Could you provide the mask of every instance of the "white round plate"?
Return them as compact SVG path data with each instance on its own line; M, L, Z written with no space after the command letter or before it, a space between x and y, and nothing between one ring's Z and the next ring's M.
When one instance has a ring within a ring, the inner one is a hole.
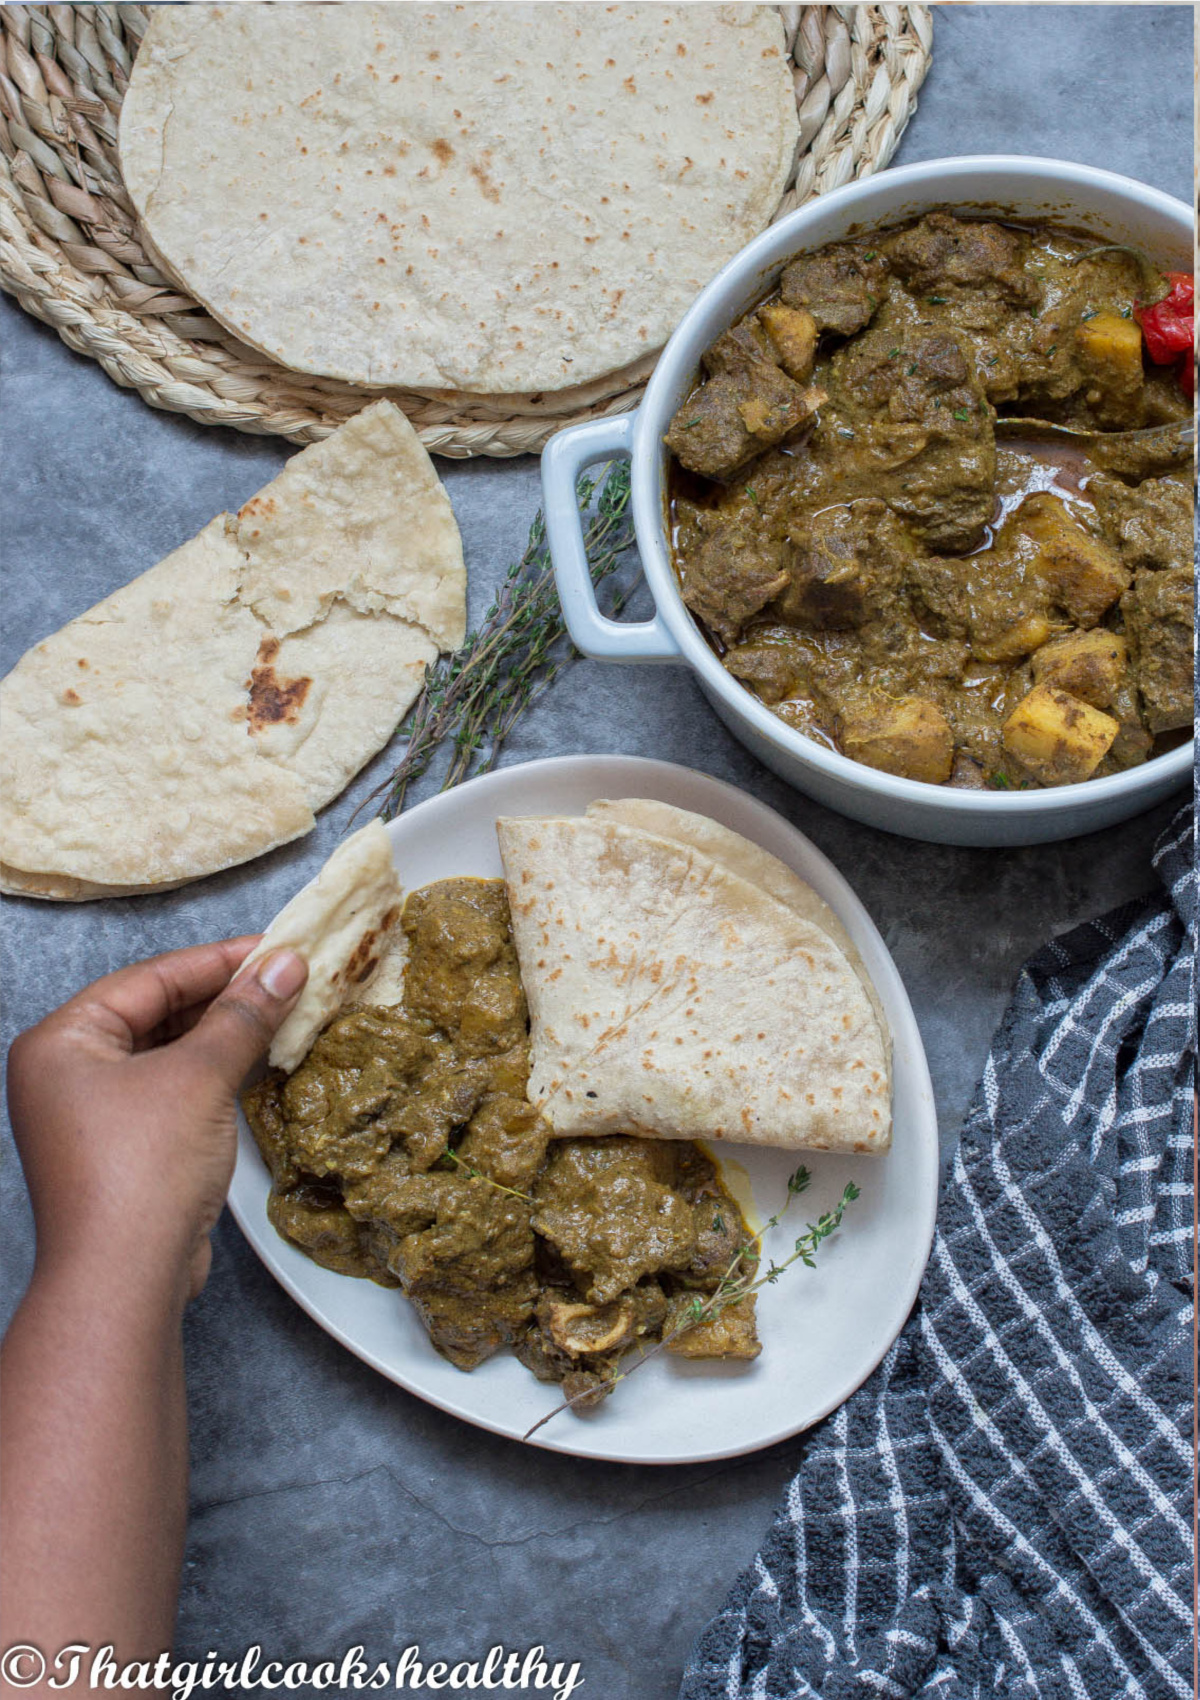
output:
M937 1125L927 1064L908 998L880 935L845 880L801 834L768 807L723 782L680 766L627 756L582 756L540 760L490 773L414 807L390 825L396 863L407 890L450 876L500 877L502 871L493 824L498 815L579 814L596 798L649 797L707 815L771 851L810 883L841 918L873 978L889 1020L894 1044L894 1139L888 1155L844 1157L721 1144L720 1159L744 1167L761 1223L779 1207L791 1172L802 1159L812 1174L811 1186L764 1241L767 1256L784 1257L805 1225L836 1203L849 1179L862 1189L838 1232L820 1248L813 1270L797 1263L758 1296L762 1354L750 1364L683 1361L662 1353L642 1365L594 1412L561 1412L536 1435L533 1444L574 1455L643 1464L697 1462L747 1453L794 1434L838 1408L882 1360L913 1305L932 1241L938 1181ZM282 1285L323 1328L383 1375L442 1409L495 1433L518 1439L559 1401L556 1388L540 1383L506 1350L466 1375L438 1355L402 1294L324 1270L278 1236L266 1218L269 1176L243 1118L229 1204L245 1235Z

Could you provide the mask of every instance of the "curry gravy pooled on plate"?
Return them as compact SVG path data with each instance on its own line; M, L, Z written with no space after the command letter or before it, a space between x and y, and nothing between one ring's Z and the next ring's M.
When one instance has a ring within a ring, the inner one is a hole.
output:
M327 1269L402 1288L443 1356L468 1371L507 1344L539 1380L559 1383L576 1405L604 1397L628 1348L672 1334L700 1300L716 1291L752 1235L712 1161L690 1141L627 1137L550 1139L550 1128L528 1101L528 1019L503 881L459 878L436 882L408 896L401 923L407 948L402 1000L394 1006L345 1009L326 1026L293 1073L273 1070L243 1096L247 1118L273 1179L268 1215L279 1233ZM754 1358L759 1352L752 1295L677 1335L666 1349L689 1357ZM753 1270L756 1253L751 1249L737 1266L739 1278Z

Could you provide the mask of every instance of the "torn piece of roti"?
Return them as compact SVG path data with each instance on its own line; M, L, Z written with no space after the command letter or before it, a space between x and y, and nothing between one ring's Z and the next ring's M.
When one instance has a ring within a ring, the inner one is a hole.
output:
M51 900L80 901L166 889L244 861L310 831L320 810L385 743L421 689L426 667L440 652L461 644L465 622L465 570L459 533L448 499L412 426L395 406L383 400L364 409L326 439L300 452L235 515L221 514L161 562L29 650L0 685L4 737L0 763L0 889Z
M890 1144L890 1093L886 1045L871 1003L845 952L822 927L696 848L601 817L505 819L497 823L518 954L530 1011L532 1059L529 1094L559 1136L641 1132L667 1138L730 1140L793 1148L875 1152Z
M296 1006L274 1036L269 1055L271 1065L289 1072L300 1064L319 1032L343 1006L363 1001L362 993L370 986L372 1002L382 1001L376 979L385 964L390 975L402 970L402 955L393 947L404 938L399 925L405 895L392 860L390 836L378 819L357 832L336 849L318 875L279 912L239 972L243 972L273 950L288 946L307 961L310 974Z

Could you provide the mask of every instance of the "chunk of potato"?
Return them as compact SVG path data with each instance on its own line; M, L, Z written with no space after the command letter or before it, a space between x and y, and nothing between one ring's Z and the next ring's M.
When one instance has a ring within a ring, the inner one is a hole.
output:
M1032 668L1035 684L1050 684L1098 708L1107 708L1112 702L1125 675L1126 665L1126 644L1124 638L1108 630L1098 628L1088 631L1076 631L1054 638L1038 651L1033 659Z
M1055 686L1042 684L1027 693L1002 726L1004 748L1044 785L1072 784L1090 777L1109 750L1119 730L1119 721Z
M807 310L775 302L759 309L758 318L766 332L780 365L789 376L801 383L807 382L812 373L818 336L816 321Z
M1033 613L1024 616L994 636L972 642L972 653L977 659L988 662L1002 662L1018 660L1038 649L1050 639L1055 629L1045 614Z
M1076 342L1081 364L1086 375L1084 397L1102 423L1136 425L1142 421L1144 382L1141 329L1135 320L1111 311L1101 311L1076 329Z
M1098 364L1129 373L1135 370L1140 375L1142 371L1142 336L1140 327L1133 318L1125 318L1110 309L1097 313L1077 328L1076 335L1081 355Z
M911 696L876 705L859 713L843 716L841 744L845 754L864 764L895 775L934 784L943 784L950 778L954 754L954 738L946 717L935 704L921 697Z
M1093 627L1128 587L1130 576L1112 546L1077 522L1061 499L1041 491L1026 498L1014 518L1014 526L1032 547L1032 564L1051 597L1079 626Z
M762 1351L755 1327L755 1298L748 1296L692 1326L668 1341L666 1349L671 1354L686 1358L754 1359ZM689 1320L694 1295L680 1293L671 1298L667 1319L663 1329L664 1337Z

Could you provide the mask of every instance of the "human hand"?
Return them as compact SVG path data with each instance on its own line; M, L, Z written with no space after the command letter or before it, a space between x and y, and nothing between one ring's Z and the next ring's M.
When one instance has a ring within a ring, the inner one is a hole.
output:
M224 1201L235 1162L237 1088L295 1002L307 977L307 964L292 950L274 951L246 975L232 978L257 939L246 937L176 951L117 971L88 986L16 1040L9 1055L8 1086L11 1119L34 1209L39 1267L88 1266L167 1290L181 1305L203 1287L211 1261L209 1235Z

